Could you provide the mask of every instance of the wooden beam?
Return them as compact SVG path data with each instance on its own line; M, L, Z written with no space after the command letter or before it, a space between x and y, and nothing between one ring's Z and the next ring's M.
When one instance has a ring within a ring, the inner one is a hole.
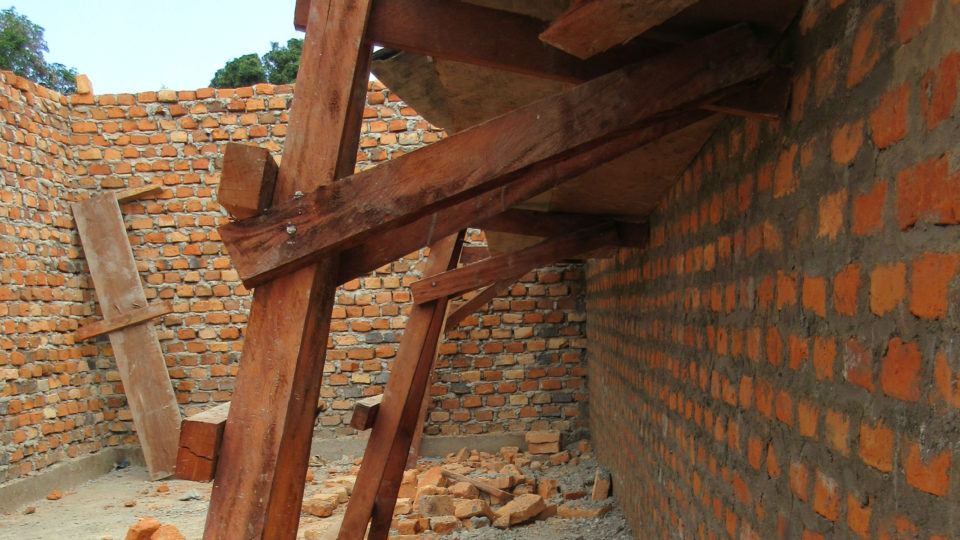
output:
M302 32L306 31L307 24L310 5L310 0L296 0L294 12L294 25L295 29Z
M176 462L181 417L158 338L152 324L148 322L114 330L109 334L109 338L126 397L151 479L159 479L173 474ZM107 320L147 307L147 301L126 232L118 200L111 191L71 205L102 314Z
M176 467L176 479L205 482L213 480L220 451L220 446L230 407L230 403L226 402L200 413L192 415L184 419L181 425L179 444Z
M355 429L362 431L370 429L374 426L383 397L383 394L377 395L357 400L354 405L349 425Z
M609 137L651 121L664 113L709 101L727 88L758 77L772 68L767 47L761 45L747 28L741 26L719 33L636 66L625 68L561 93L520 108L417 151L356 174L327 188L274 208L270 213L221 226L220 233L245 286L253 287L334 252L363 243L375 235L398 227L489 190L508 184L533 171L551 168L570 153L599 144Z
M118 202L122 204L131 200L137 199L158 193L163 190L163 186L159 184L151 184L149 185L126 189L115 192Z
M79 342L88 339L134 325L149 321L153 319L173 312L173 304L169 301L162 301L155 304L114 315L109 319L105 319L82 326L75 333L75 337Z
M741 92L734 94L712 103L704 105L702 109L733 115L769 121L775 121L781 119L788 107L792 86L793 77L790 72L783 70L779 70L764 79L755 83Z
M268 149L247 144L229 143L225 146L221 178L217 194L217 202L234 218L241 219L255 216L264 212L272 203L279 166Z
M476 312L482 307L498 296L506 292L511 285L516 282L516 278L508 278L499 280L479 291L471 298L459 306L448 315L445 326L445 330L449 331L455 328L467 317Z
M586 59L613 47L627 42L667 20L698 1L697 0L576 0L568 11L562 14L540 35L540 39L559 49L582 59Z
M711 113L697 110L673 115L652 125L617 136L597 146L571 155L551 167L533 170L508 185L494 189L397 228L392 234L375 236L365 243L342 251L339 281L343 283L373 271L387 262L395 260L432 243L437 239L471 225L481 219L507 211L512 206L528 199L568 179L573 178L599 165L643 146L661 137L707 118Z
M464 292L482 287L494 281L511 278L515 279L532 269L606 245L616 245L619 241L616 230L611 222L602 225L579 230L547 239L535 245L510 253L494 257L484 261L438 274L432 275L425 273L428 277L412 284L411 289L416 304L433 301L437 298L455 296Z
M555 212L547 212L514 208L482 220L474 227L487 231L543 237L548 237L599 224L610 219L603 216Z
M255 289L237 380L226 426L204 534L205 540L225 540L267 538L293 538L297 530L322 375L335 292L338 260L330 257ZM298 94L293 103L273 200L274 204L294 199L300 193L309 193L353 171L368 77L370 48L362 43L371 0L314 0L310 4L301 64L297 79Z
M460 264L468 264L486 259L490 256L490 252L488 246L475 245L467 246L465 245L461 251Z
M455 482L466 482L476 487L480 490L500 500L510 500L515 497L513 494L499 489L482 480L455 473L444 469L440 472L444 476Z
M369 539L386 538L404 468L420 408L429 378L446 311L447 298L440 298L433 302L413 306L402 336L398 354L384 392L381 407L366 447L362 464L338 536L339 540L358 540L364 537L368 523L376 510L376 515L369 533ZM462 242L462 235L452 235L432 245L425 267L426 273L437 273L456 267Z

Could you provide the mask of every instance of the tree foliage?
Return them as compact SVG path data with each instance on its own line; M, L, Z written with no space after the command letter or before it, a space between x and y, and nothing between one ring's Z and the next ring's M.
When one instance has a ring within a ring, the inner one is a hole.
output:
M57 63L48 63L44 56L48 49L44 36L44 29L11 7L0 12L0 69L8 70L37 83L63 93L75 93L76 70Z
M228 61L225 66L215 73L210 85L215 88L236 88L266 82L274 84L288 84L295 81L300 61L303 39L291 38L284 47L273 41L270 50L260 57L253 53L247 54Z

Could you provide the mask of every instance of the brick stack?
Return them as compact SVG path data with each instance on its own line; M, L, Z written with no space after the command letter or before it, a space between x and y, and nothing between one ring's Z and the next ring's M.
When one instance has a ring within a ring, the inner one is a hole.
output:
M177 310L158 322L158 333L183 413L190 414L231 398L251 295L239 281L215 229L226 216L215 200L224 143L243 142L282 151L293 87L266 84L237 89L164 90L134 94L61 96L4 72L0 86L2 188L0 206L4 258L0 272L0 311L4 320L0 342L0 483L64 459L113 445L137 443L131 418L106 337L76 345L71 334L82 322L96 318L98 308L67 204L97 191L159 183L165 187L158 197L129 203L122 207L148 299L172 299ZM430 391L435 405L429 424L429 433L458 434L544 429L572 431L585 427L580 408L585 399L583 276L580 265L560 265L532 272L480 316L470 318L442 344L438 376ZM395 356L411 298L408 285L418 278L422 253L414 253L340 288L334 313L319 423L323 435L351 433L348 422L354 398L381 393ZM444 138L444 133L426 122L381 84L370 82L358 155L359 170ZM474 231L471 242L483 242L482 234Z
M791 110L782 123L731 120L714 136L652 217L652 244L648 252L622 251L616 260L591 263L587 276L591 426L599 455L614 471L614 485L640 537L757 538L953 538L960 529L960 492L956 427L960 419L959 360L956 345L960 225L958 79L960 75L960 4L954 0L809 1L790 38L797 55Z

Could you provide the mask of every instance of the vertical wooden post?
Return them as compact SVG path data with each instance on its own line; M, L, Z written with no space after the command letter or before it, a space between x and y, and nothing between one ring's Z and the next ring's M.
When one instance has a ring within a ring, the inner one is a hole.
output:
M342 540L358 540L364 537L368 522L374 517L368 538L372 540L387 537L398 491L429 377L438 341L446 315L447 298L413 306L401 339L400 348L387 384L377 419L371 432L352 496L348 504L338 538ZM463 233L452 235L431 246L424 273L427 277L456 267L462 245Z
M293 539L297 530L335 291L337 284L338 257L332 257L256 288L238 375L225 432L203 538L210 540ZM353 172L368 74L370 47L362 42L370 9L370 0L312 0L309 7L308 22L284 151L272 203L291 200L298 192L307 193Z

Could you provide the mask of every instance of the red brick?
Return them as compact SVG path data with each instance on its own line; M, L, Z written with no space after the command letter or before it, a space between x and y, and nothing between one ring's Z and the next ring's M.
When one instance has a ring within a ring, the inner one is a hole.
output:
M869 235L881 231L883 226L883 219L887 188L887 182L882 180L876 182L871 189L864 193L855 197L853 202L851 232L859 236Z
M809 470L803 463L797 462L791 462L789 469L789 481L790 489L797 498L802 501L806 501L809 495L808 491L809 485Z
M835 129L831 144L831 156L835 163L842 165L846 165L852 162L856 157L863 143L863 134L864 124L862 120L847 124Z
M851 338L846 342L843 361L845 378L850 383L863 388L870 392L874 391L873 372L873 357L871 352L866 348L855 338Z
M859 264L850 264L842 269L834 278L833 300L835 311L841 315L854 316L857 311L857 299L860 282L861 271Z
M920 370L922 366L922 357L916 344L909 342L905 342L898 337L894 337L889 341L887 353L882 362L880 374L880 387L885 394L904 401L917 401L920 396Z
M903 84L882 96L877 106L869 116L869 125L873 143L879 149L885 149L902 140L906 137L908 128L908 120L910 93L910 86Z
M925 319L940 319L947 315L949 304L949 291L950 285L958 270L958 256L954 254L928 253L914 260L911 267L911 277L910 312L919 317Z
M825 439L834 450L844 455L849 455L849 419L845 414L831 409L826 412L825 419Z
M815 374L817 380L832 380L834 376L834 367L836 355L836 342L834 338L817 336L814 341L813 361Z
M958 79L960 79L960 52L952 52L944 57L937 67L928 71L922 78L920 82L920 105L928 129L934 129L953 114L957 98L958 86Z
M815 477L814 488L813 508L815 512L830 521L837 521L840 514L840 496L839 487L837 481L818 470Z
M850 55L849 68L847 78L847 87L851 88L859 84L874 68L880 57L880 47L884 44L884 39L877 35L879 24L886 11L886 5L880 4L869 11L861 18L857 32L854 39Z
M819 224L817 236L821 238L825 237L834 240L841 234L845 221L845 213L848 196L847 189L843 190L821 197L819 203Z
M773 180L773 196L776 198L781 198L793 192L798 187L798 179L795 170L796 157L799 147L795 144L782 151L777 162Z
M952 452L948 449L925 458L918 442L910 441L905 444L904 455L904 470L908 484L921 491L942 497L949 493L950 485L949 471L952 463Z
M861 504L861 498L852 494L847 494L847 525L852 532L862 538L866 539L870 537L870 525L872 510L869 500Z
M861 423L860 427L859 446L858 454L864 463L883 472L891 472L893 468L893 453L894 433L883 425L878 423L875 427L865 423Z
M888 265L878 266L870 273L870 303L871 311L876 315L881 316L894 310L904 298L905 292L906 266L902 263L895 263Z
M812 276L806 276L803 281L802 290L802 303L805 309L810 310L823 318L826 314L826 282L824 278Z
M899 173L897 177L896 194L897 217L901 229L906 230L920 221L927 221L941 225L950 225L960 223L960 190L956 189L957 178L949 178L949 164L945 155L918 164Z
M898 17L897 37L901 43L907 43L921 33L926 26L930 23L934 10L934 0L904 0L900 9Z

